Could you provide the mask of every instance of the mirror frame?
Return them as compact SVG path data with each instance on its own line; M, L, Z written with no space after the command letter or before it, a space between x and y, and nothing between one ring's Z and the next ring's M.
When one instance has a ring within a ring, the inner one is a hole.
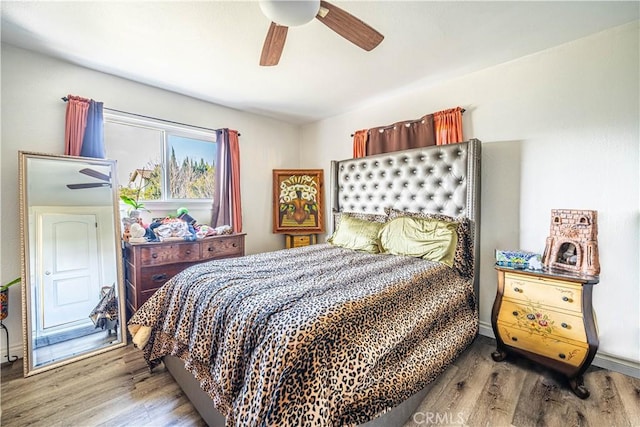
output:
M99 354L119 348L127 345L126 316L123 260L121 238L121 227L116 166L116 160L51 154L25 151L19 151L19 198L21 250L22 306L23 342L23 368L25 377L49 370ZM31 319L33 311L32 307L31 282L30 274L31 268L29 233L29 214L27 188L28 190L27 161L34 158L39 159L55 159L84 164L92 164L110 167L113 210L114 246L116 269L118 304L118 312L121 319L118 326L119 342L103 346L99 348L59 359L41 366L33 366L33 343Z

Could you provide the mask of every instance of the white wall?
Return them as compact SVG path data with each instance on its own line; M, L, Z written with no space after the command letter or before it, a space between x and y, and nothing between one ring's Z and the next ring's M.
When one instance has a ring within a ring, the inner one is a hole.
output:
M18 150L58 154L64 153L64 124L66 104L59 98L72 94L103 101L106 107L211 128L228 127L240 131L241 171L241 186L243 209L243 230L246 234L246 253L254 253L284 248L282 236L272 234L272 183L272 169L297 168L299 160L299 127L261 116L241 112L69 64L7 45L2 44L1 57L1 72L2 119L0 160L2 189L0 201L2 219L0 229L0 283L5 283L20 275L20 241L18 195ZM3 323L9 327L12 355L21 355L21 293L18 285L10 289L9 316ZM5 353L4 337L2 333L2 361ZM210 215L199 212L199 217Z
M607 354L638 363L640 359L639 139L639 26L636 22L460 78L429 87L415 87L355 111L304 126L300 167L329 169L330 161L351 157L353 131L419 117L425 114L456 106L465 107L464 132L466 138L479 138L483 143L482 173L481 278L480 304L482 332L491 336L490 315L496 289L494 249L525 249L542 253L549 230L551 208L596 209L599 216L600 282L594 289L594 304L599 326L599 356Z

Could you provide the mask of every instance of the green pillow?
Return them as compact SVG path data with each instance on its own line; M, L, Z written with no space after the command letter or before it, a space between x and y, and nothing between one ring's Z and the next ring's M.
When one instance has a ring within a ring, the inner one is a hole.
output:
M373 253L380 253L378 238L378 233L384 224L382 223L369 221L349 216L344 216L332 236L327 239L328 243L345 248Z
M381 252L386 253L411 256L444 263L450 267L453 266L457 240L457 223L433 219L406 217L399 217L385 224L379 232L380 243L382 248Z

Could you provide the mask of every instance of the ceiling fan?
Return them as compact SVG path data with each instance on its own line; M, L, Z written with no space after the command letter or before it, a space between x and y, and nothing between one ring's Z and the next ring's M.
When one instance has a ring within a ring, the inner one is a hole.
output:
M107 175L93 169L85 168L80 170L78 172L86 175L100 180L105 182L77 183L79 184L67 184L68 189L81 189L101 187L111 187L111 179L110 175Z
M314 17L330 28L338 34L366 51L372 50L382 42L384 36L364 22L336 6L323 0L260 0L260 6L264 14L272 21L265 40L260 60L260 66L273 66L278 64L281 56L288 31L288 27L302 25L311 21Z

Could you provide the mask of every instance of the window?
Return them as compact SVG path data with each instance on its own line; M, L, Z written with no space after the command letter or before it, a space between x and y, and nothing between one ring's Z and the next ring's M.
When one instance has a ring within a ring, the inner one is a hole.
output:
M214 196L215 176L215 168L218 158L218 148L215 132L192 127L124 114L104 112L105 145L107 158L117 159L119 195L124 195L143 202L147 205L162 202L191 203L206 202L210 204Z

